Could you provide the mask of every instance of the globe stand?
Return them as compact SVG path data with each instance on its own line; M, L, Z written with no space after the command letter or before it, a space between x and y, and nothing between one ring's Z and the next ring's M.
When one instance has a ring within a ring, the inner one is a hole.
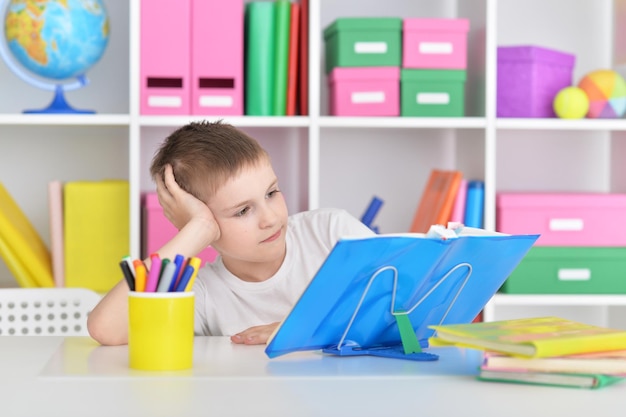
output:
M32 114L60 114L58 113L67 114L92 114L96 111L88 110L84 110L76 109L70 106L67 102L65 98L63 87L62 85L57 85L55 89L54 95L53 99L47 108L41 109L28 110L24 110L23 113Z

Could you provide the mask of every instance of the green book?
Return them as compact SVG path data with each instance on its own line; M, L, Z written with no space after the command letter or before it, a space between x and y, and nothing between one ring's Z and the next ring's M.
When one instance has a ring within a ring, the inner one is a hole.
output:
M246 4L245 17L245 114L253 116L268 116L273 115L274 109L273 101L274 97L275 61L275 45L274 34L276 7L274 2L255 1Z
M495 370L482 368L478 376L479 380L495 382L506 382L535 385L568 387L577 388L596 389L601 388L621 381L625 378L619 376L598 374L537 372L518 370Z
M275 16L274 39L275 45L274 66L274 91L273 110L272 114L278 116L286 116L286 104L288 77L289 45L290 35L291 1L279 0L275 2Z

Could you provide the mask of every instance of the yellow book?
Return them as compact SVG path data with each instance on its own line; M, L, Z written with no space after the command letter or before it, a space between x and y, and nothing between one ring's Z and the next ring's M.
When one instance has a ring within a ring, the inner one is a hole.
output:
M29 220L3 185L0 182L0 253L17 282L22 287L50 287L54 286L50 253L42 239Z
M122 277L119 262L129 251L129 186L127 180L105 180L101 181L82 181L66 182L64 189L65 286L70 287L84 287L100 292L109 291Z
M557 317L540 317L489 322L430 326L436 333L429 341L431 346L447 346L451 345L504 353L516 356L539 358L540 357L551 357L594 352L610 351L626 349L626 331L591 325Z

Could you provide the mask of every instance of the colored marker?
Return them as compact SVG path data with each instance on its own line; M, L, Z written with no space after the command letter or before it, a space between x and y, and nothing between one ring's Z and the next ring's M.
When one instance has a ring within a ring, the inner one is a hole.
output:
M146 268L142 260L137 259L133 261L135 272L135 291L140 292L144 292L146 285Z
M127 255L122 258L123 262L124 260L128 265L130 270L133 278L134 280L135 274L134 267L132 258L128 255Z
M163 269L159 282L157 289L157 292L168 292L173 280L177 267L174 262L168 262Z
M123 259L119 264L122 270L125 279L128 285L130 290L133 291L135 290L135 279L127 262Z
M157 288L159 278L161 271L161 265L162 261L158 254L155 253L150 255L151 264L147 279L145 291L148 292L155 292Z
M176 292L184 292L186 287L194 273L195 268L192 265L188 264L185 268L180 280L176 287Z
M194 282L201 266L201 259L197 257L192 257L189 262L189 265L193 266L194 270L194 271L187 284L184 290L185 291L191 291Z
M170 259L168 258L163 258L161 262L160 272L157 285L157 289L154 291L158 291L158 288L160 284L165 268L170 262Z
M170 292L175 292L178 283L182 275L186 265L186 258L182 255L179 254L175 256L174 263L176 264L177 268L174 274L172 281L168 290Z

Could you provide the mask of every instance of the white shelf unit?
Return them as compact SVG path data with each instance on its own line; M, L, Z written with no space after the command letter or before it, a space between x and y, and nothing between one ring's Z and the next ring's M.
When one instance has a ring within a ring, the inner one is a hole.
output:
M496 55L497 45L534 44L576 53L575 83L588 71L604 67L618 67L626 62L626 36L619 36L622 27L613 21L626 22L626 2L619 0L532 0L521 2L514 0L388 0L384 2L364 2L356 0L310 0L309 116L303 117L223 117L227 121L254 135L270 152L291 212L326 206L343 207L359 218L374 194L385 201L375 222L383 233L407 231L431 168L461 169L467 177L485 180L485 228L495 230L495 194L501 190L626 191L626 168L619 157L626 148L626 120L496 119ZM92 81L88 87L67 94L69 102L76 107L96 109L96 115L22 115L24 108L43 107L52 97L23 83L0 62L0 177L47 243L49 239L46 186L51 179L69 180L126 177L131 183L131 246L133 256L140 256L141 193L155 189L147 171L151 158L162 139L177 127L192 120L221 118L217 116L144 116L139 114L139 52L140 0L127 2L105 1L111 20L111 41L101 61L87 74ZM377 118L333 117L328 115L328 92L324 70L323 29L337 18L347 16L434 17L469 18L466 118ZM563 316L590 309L597 319L605 322L616 310L626 306L626 298L618 296L517 296L497 294L484 310L488 319L533 314L541 308L552 307L563 310ZM4 265L0 263L0 287L17 285Z

